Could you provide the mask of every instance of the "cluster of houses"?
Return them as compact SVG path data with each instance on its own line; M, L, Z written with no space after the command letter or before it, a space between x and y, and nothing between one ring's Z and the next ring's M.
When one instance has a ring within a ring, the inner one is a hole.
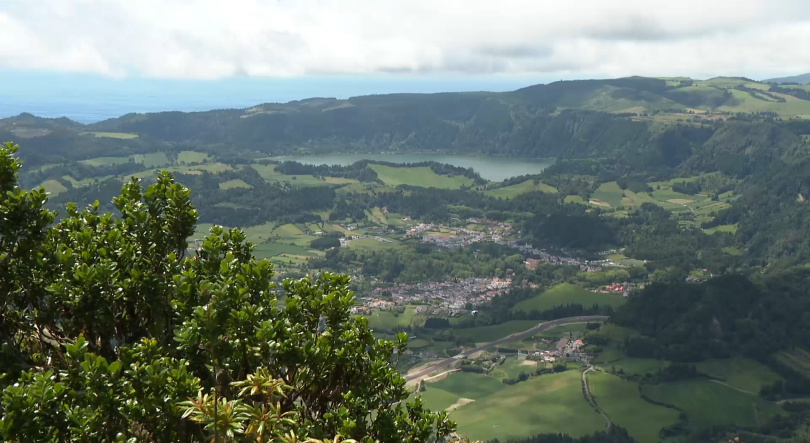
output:
M451 248L462 247L481 242L488 241L500 244L508 244L507 236L512 232L512 225L508 223L492 223L486 224L474 218L470 218L467 222L477 224L483 224L484 228L480 230L467 229L466 227L458 228L452 228L442 225L426 224L422 223L407 230L405 236L407 238L421 237L422 243L430 243L447 248Z
M546 363L554 363L559 360L566 361L575 361L581 363L588 363L591 357L583 350L585 343L580 339L566 337L560 339L557 343L554 349L542 351L537 351L530 354L528 353L522 355L519 353L518 357L528 358Z
M612 294L617 294L622 296L627 297L632 287L632 283L626 282L618 282L594 289L590 290L595 293Z
M357 314L368 314L374 309L389 309L410 304L422 304L415 308L415 313L440 316L452 316L469 312L468 305L479 306L491 301L493 297L500 295L509 289L512 283L511 279L468 278L457 280L441 282L406 284L398 284L374 289L369 297L359 299L352 311Z

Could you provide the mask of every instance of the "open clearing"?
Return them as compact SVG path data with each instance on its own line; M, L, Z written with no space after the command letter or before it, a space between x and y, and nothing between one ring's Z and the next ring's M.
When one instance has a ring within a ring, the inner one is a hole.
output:
M136 134L125 133L107 132L83 132L78 135L92 135L96 137L106 138L129 139L137 138L139 136Z
M774 383L782 378L766 366L753 360L745 358L730 358L728 359L714 359L696 363L696 366L699 371L719 379L730 386L735 388L754 393L759 393L761 386Z
M604 430L604 422L601 416L590 407L582 395L580 375L579 371L570 370L564 372L534 377L514 385L509 386L489 377L500 385L500 389L487 396L475 398L475 402L459 407L450 413L450 418L458 423L459 435L465 435L471 439L484 441L496 438L504 441L510 438L518 438L530 436L540 433L566 433L576 437ZM462 374L453 374L442 381L449 381ZM458 397L473 398L465 394Z
M706 427L720 425L728 425L749 426L762 424L769 418L781 412L778 406L755 395L745 393L712 381L704 379L696 379L643 387L646 395L655 400L676 406L688 414L690 423L698 427Z
M659 433L662 428L679 422L679 411L652 404L642 399L639 394L637 384L606 373L592 371L587 374L589 388L597 403L613 422L627 429L631 436L641 443L654 443L659 441Z
M219 188L224 190L233 189L248 189L252 188L252 186L240 179L235 179L219 183Z
M694 200L688 199L674 198L676 199L668 199L667 201L674 204L686 205L694 202Z
M133 162L142 164L148 168L153 168L162 166L170 164L171 162L168 158L165 153L161 152L155 152L157 153L141 154L137 154L132 156Z
M68 191L68 189L63 184L56 180L50 179L52 180L47 180L40 185L45 189L45 191L53 195L57 195L60 193Z
M454 329L456 337L469 339L477 343L484 343L494 341L515 333L521 332L531 328L540 322L536 320L513 320L496 325L470 328Z
M525 193L536 191L553 194L555 194L559 191L557 189L539 181L536 185L534 180L526 180L524 182L500 188L485 190L484 194L488 196L505 199L512 198L518 195Z
M458 189L462 186L470 186L475 182L471 179L463 176L450 176L438 175L429 167L396 167L374 164L368 164L377 174L379 179L389 186L408 185L422 187L429 187L447 189Z
M535 310L542 311L550 309L556 306L571 304L580 304L586 307L589 307L595 304L606 305L616 307L625 303L626 299L620 295L595 293L575 285L564 283L551 288L539 295L522 301L515 305L512 309L513 312L522 310L528 312Z
M177 159L177 163L184 164L188 164L201 163L209 159L209 154L205 153L194 151L185 150L178 153Z

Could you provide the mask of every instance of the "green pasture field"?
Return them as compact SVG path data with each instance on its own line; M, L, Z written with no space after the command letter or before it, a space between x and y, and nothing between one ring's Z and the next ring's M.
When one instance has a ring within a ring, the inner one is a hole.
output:
M543 363L539 363L534 361L523 359L525 360L519 360L515 357L506 357L506 359L502 365L496 367L503 372L506 377L503 378L516 378L522 373L529 374L535 372L538 367L542 367Z
M449 417L457 422L459 435L465 435L471 439L484 441L497 438L502 441L512 438L522 438L542 433L564 433L576 437L593 433L604 429L605 425L602 417L591 408L582 396L580 371L569 370L564 372L539 376L511 386L505 385L491 377L479 376L475 379L471 379L467 388L456 392L461 397L472 398L476 400L451 412ZM477 398L469 396L480 393L487 378L500 385L500 389L488 395ZM451 382L458 376L454 372L443 381Z
M587 203L583 198L582 196L578 195L568 195L564 197L564 203L566 203L587 204Z
M647 373L654 373L670 364L664 360L649 358L642 358L624 357L622 359L605 363L599 365L600 368L606 371L613 369L617 371L622 371L626 374L632 374L643 375Z
M440 389L455 395L459 398L467 398L476 400L496 393L502 390L505 385L499 380L485 375L461 372L448 374L448 376L434 382L428 382L428 389L433 388Z
M300 175L294 176L290 175L286 175L276 171L276 165L271 164L267 165L259 164L251 164L250 166L258 172L267 182L288 183L292 186L322 186L330 184L328 181L322 180L311 175Z
M229 165L218 163L214 163L210 164L203 164L187 166L171 166L163 168L157 168L139 172L125 177L123 179L128 180L132 177L137 177L143 179L153 177L158 173L164 170L168 172L178 174L201 175L205 171L214 174L216 174L234 169Z
M654 400L673 405L687 413L691 424L697 427L706 427L724 425L750 426L763 424L771 417L780 413L781 409L776 405L754 395L739 391L719 383L704 379L696 379L655 385L649 385L644 388L645 394Z
M277 257L283 254L290 256L305 257L314 257L318 256L317 252L298 246L294 245L275 243L264 243L256 245L254 254L258 259L266 258Z
M182 164L190 164L201 163L206 160L210 159L209 154L196 151L185 150L179 152L177 156L177 163Z
M133 139L139 136L136 134L125 133L107 132L83 132L78 135L92 135L96 137L108 138L127 139Z
M413 307L406 307L404 312L396 316L390 310L376 310L371 313L371 315L365 316L368 320L369 326L371 329L384 331L390 331L411 326L415 316Z
M255 244L263 243L273 238L273 233L276 228L275 222L268 222L261 225L258 225L242 228L242 231L246 234L248 240Z
M219 183L219 188L224 190L241 188L242 189L248 189L252 188L252 186L240 179L234 179L223 182Z
M477 343L482 343L494 341L505 337L512 334L524 331L538 324L540 321L532 320L513 320L496 325L468 328L454 329L455 337L464 338L468 338Z
M420 395L427 408L434 412L439 412L449 407L457 402L459 397L456 395L440 389L434 388L431 384L427 384L425 392L418 392L410 397L409 400L412 400L416 395Z
M627 257L622 254L611 254L606 257L615 263L620 264L631 266L642 266L646 263L642 260L632 259Z
M606 183L602 183L597 190L593 192L591 198L603 202L608 203L612 208L622 207L622 202L623 192L616 182L610 182Z
M299 246L308 246L310 242L316 238L315 236L305 234L302 230L293 224L285 224L275 228L270 233L270 238L277 242L293 243Z
M559 191L553 187L541 182L534 184L534 180L527 180L521 183L499 188L485 190L484 194L491 197L501 198L504 199L513 198L518 195L525 193L536 191L553 194L555 194Z
M148 168L154 168L170 164L171 162L168 158L164 152L154 152L156 153L142 154L137 154L132 156L135 163L139 163L143 165Z
M66 175L61 178L71 183L74 188L78 188L88 186L95 183L111 178L113 176L106 176L86 178L81 180L77 180L69 175Z
M130 161L130 157L118 156L116 157L98 157L80 161L78 162L89 166L107 166L127 163Z
M556 306L571 304L580 304L584 306L591 306L595 304L606 305L616 307L625 303L626 299L620 295L610 294L602 294L591 292L573 284L563 283L549 289L537 296L521 301L512 308L513 313L521 310L528 312L535 310L542 311L550 309Z
M608 366L608 370L611 363L622 359L626 357L625 353L617 348L613 346L603 346L601 352L591 361L596 365L604 369L604 366Z
M654 443L659 441L659 433L662 428L677 423L679 419L679 412L676 410L652 404L642 399L639 394L637 383L624 380L616 376L604 373L591 371L587 375L589 388L597 403L613 422L627 429L629 434L640 443Z
M713 234L717 232L723 232L727 233L736 234L737 226L730 224L725 225L721 225L708 229L704 229L704 232L708 234Z
M404 248L402 244L395 240L391 243L383 242L370 238L364 238L352 240L345 246L349 249L378 251L392 249L399 249Z
M761 386L771 384L781 379L781 377L763 364L750 359L736 357L738 358L720 359L713 359L697 363L696 366L699 371L720 379L729 386L756 394L759 393Z
M388 186L409 185L423 187L430 187L446 189L459 189L462 185L466 186L470 186L475 182L471 179L463 176L445 176L436 174L430 167L396 167L374 164L369 165L377 174L379 179Z
M46 192L50 193L52 195L57 195L60 193L68 191L67 187L58 181L53 179L49 179L51 180L47 180L39 185L44 188Z

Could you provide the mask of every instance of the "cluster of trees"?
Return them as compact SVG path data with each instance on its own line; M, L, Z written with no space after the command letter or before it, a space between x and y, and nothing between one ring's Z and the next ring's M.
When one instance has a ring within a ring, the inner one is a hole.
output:
M393 442L440 440L454 430L445 413L430 413L418 399L408 404L405 381L392 365L407 346L407 336L398 334L395 341L376 340L365 319L354 319L349 310L354 301L346 276L325 273L315 279L285 280L279 290L272 286L273 267L267 260L256 261L242 231L213 228L195 257L186 256L187 240L198 218L188 190L165 173L146 189L133 179L113 201L118 214L100 213L96 204L82 211L69 204L63 219L53 226L54 213L45 209L47 198L44 190L22 191L17 185L16 145L0 145L0 370L0 436L4 441L171 442L197 441L260 442L380 441Z
M487 443L636 443L636 441L629 435L625 429L614 424L609 430L602 432L597 432L593 434L575 438L565 434L539 434L535 436L521 439L510 439L502 441L496 439L487 441Z
M354 179L363 182L374 182L379 181L376 172L372 169L367 167L367 163L359 162L347 166L335 165L313 165L292 161L286 161L279 163L276 167L276 171L286 175L312 175L318 177L340 177Z
M772 353L790 346L810 346L810 330L808 314L810 307L810 296L806 283L809 270L802 268L796 268L763 278L755 284L743 276L735 275L717 277L703 284L674 283L649 285L616 311L610 320L620 325L633 327L645 336L630 340L625 347L628 355L660 358L676 361L697 361L712 357L725 357L737 352L759 360L767 359Z

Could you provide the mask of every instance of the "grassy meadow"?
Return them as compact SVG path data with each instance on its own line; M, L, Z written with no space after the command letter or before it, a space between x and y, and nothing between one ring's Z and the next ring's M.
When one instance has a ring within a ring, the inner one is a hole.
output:
M580 371L570 370L564 372L534 377L515 385L507 386L493 378L484 376L464 379L460 388L455 380L458 376L469 374L452 374L443 380L455 384L456 389L452 392L462 398L471 398L475 400L450 412L450 418L458 423L459 435L465 435L471 439L484 441L497 438L502 441L511 438L520 438L542 433L566 433L575 437L603 430L605 425L602 417L591 408L582 396ZM488 382L482 380L490 378L499 385L497 390L488 395L479 396L489 388ZM429 383L428 390L432 389L435 384Z
M528 312L535 310L542 311L550 309L556 306L571 304L580 304L584 306L591 306L595 304L608 305L615 307L619 306L625 303L626 299L620 295L595 293L575 285L566 283L562 283L549 289L537 296L521 301L512 308L512 311L518 311L522 310Z
M662 428L679 422L679 412L676 410L652 404L642 399L639 394L637 383L624 380L616 376L604 373L591 371L587 375L589 388L597 403L613 422L627 429L630 435L641 443L654 443L659 441L659 433Z
M104 138L130 139L138 138L137 134L124 133L108 132L83 132L78 135L91 135L95 137Z
M429 167L396 167L374 164L369 165L377 174L379 179L389 186L409 185L413 186L428 187L447 189L458 189L462 186L471 186L474 182L472 179L461 176L450 176L438 175Z
M534 180L527 180L521 183L494 189L489 189L483 192L486 195L492 197L506 199L513 198L520 194L537 191L551 194L555 194L559 191L553 187L541 182L535 184Z
M673 405L684 411L689 417L690 423L696 427L706 427L722 425L750 426L763 424L771 417L780 413L781 409L776 405L765 400L755 395L739 391L716 382L705 379L696 379L655 385L645 386L644 393L654 400Z

